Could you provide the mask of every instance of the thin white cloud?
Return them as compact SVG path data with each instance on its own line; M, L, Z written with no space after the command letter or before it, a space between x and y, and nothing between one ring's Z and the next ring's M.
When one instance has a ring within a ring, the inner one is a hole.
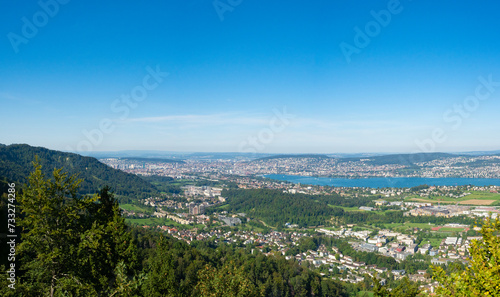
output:
M0 100L6 100L19 102L23 103L38 104L40 103L40 101L31 99L21 98L10 93L6 92L0 92Z
M263 116L244 116L232 113L224 113L222 114L196 115L197 114L179 115L175 115L151 117L133 118L124 121L126 122L135 123L158 123L167 122L186 125L186 124L193 125L260 125L265 124L269 121Z
M249 115L241 113L228 113L208 114L202 115L198 114L176 115L134 118L127 119L119 122L127 124L167 124L173 127L180 127L190 129L202 127L219 126L225 126L229 127L236 126L243 126L259 128L268 126L271 118L276 116L271 112L265 115L259 114ZM402 130L411 131L430 128L430 126L422 123L406 122L386 120L355 120L333 119L329 120L295 116L290 120L290 124L287 130L306 129L310 132L324 130L349 133L356 131L360 133L374 133L382 131L400 131Z

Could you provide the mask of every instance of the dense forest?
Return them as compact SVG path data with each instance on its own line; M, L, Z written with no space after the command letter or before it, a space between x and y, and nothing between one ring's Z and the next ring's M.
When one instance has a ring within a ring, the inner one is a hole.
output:
M142 179L150 183L155 186L155 188L159 190L160 192L174 194L178 194L182 193L182 191L181 186L176 183L175 179L171 177L155 175L150 175L152 176L141 176Z
M347 296L346 286L330 279L324 279L318 274L292 260L286 260L282 255L266 256L256 250L239 248L224 244L218 244L213 240L188 244L152 230L131 227L125 224L118 203L108 187L103 187L99 193L91 196L78 194L79 180L59 170L54 171L52 179L46 178L40 165L36 164L36 169L30 176L22 195L17 196L17 218L19 239L16 251L14 286L5 276L0 279L0 295L5 296ZM2 257L0 270L6 271L7 260ZM7 194L2 194L2 205L5 209Z
M369 197L343 197L335 193L328 195L315 195L310 198L327 204L332 206L353 207L357 207L370 205L373 199L375 199L375 196Z
M314 196L299 194L294 194L284 193L280 190L258 189L250 189L246 190L240 189L223 190L222 196L227 197L227 210L232 212L241 213L245 213L250 217L256 218L264 221L268 224L277 227L283 227L285 223L297 224L302 227L324 225L334 217L341 217L345 211L341 208L328 206L326 202L322 201L314 200Z
M40 147L34 147L23 144L15 144L7 146L0 145L0 179L3 179L20 184L26 183L30 172L33 167L32 163L37 155L42 166L44 174L50 175L55 168L64 168L63 171L71 175L76 174L84 180L81 184L79 190L81 194L95 193L96 189L102 188L106 185L110 186L116 195L120 202L128 202L158 194L158 190L150 183L132 174L129 174L119 170L114 169L100 162L94 158L81 156L77 154L60 152Z
M246 213L249 217L264 221L264 222L277 228L283 227L285 223L297 224L301 227L316 226L324 225L328 222L362 224L369 222L374 225L383 228L383 224L390 223L402 223L406 222L417 223L445 224L450 222L450 218L429 216L404 216L404 211L394 210L388 210L382 213L378 212L356 211L345 211L342 207L357 207L371 204L373 198L363 197L347 199L336 194L328 195L313 195L284 193L280 190L264 189L232 189L223 191L222 195L227 198L227 204L223 208L229 211L239 213ZM453 222L470 225L474 223L474 219L463 216L454 217Z

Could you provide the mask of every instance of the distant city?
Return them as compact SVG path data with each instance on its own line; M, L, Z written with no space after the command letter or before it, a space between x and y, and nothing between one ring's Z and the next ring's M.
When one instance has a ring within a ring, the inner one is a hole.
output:
M123 170L131 173L145 175L159 175L175 177L188 175L192 173L212 173L218 175L232 174L237 175L254 175L277 174L324 177L345 177L349 178L372 177L418 177L441 178L451 177L472 178L500 178L500 155L470 156L455 156L437 157L427 161L420 161L418 157L412 157L412 155L395 155L391 160L381 161L379 157L363 158L297 157L282 157L276 158L270 157L252 160L218 159L201 160L197 159L188 159L184 161L164 161L156 159L141 158L140 160L123 158L105 158L100 160L104 163L114 168Z

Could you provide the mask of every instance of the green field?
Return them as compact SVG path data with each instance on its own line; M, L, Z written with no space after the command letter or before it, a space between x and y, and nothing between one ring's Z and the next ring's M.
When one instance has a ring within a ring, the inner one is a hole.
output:
M384 227L389 229L401 231L406 230L410 228L418 228L426 230L432 230L430 229L437 226L433 224L423 223L387 223L383 225L385 226Z
M459 199L467 200L470 199L477 199L496 200L500 200L500 194L496 193L474 191L473 191L472 190L471 194Z
M435 247L439 247L440 244L443 238L429 237L431 238L424 238L424 241L423 239L422 244L424 244L428 242L428 240L431 245L431 246Z
M144 213L149 211L148 210L146 207L142 207L137 205L131 204L120 204L120 208L121 208L128 211L140 212Z
M406 223L403 225L414 228L426 229L430 230L432 228L437 226L433 224L423 223Z
M440 228L438 232L463 232L464 230L464 228L458 228L446 227L442 227L444 228Z
M444 196L433 196L429 198L430 197L421 197L417 195L413 195L406 197L404 200L408 202L412 201L413 202L428 202L437 204L438 202L445 203L454 203L462 201L461 199L465 200L469 200L467 199L462 199L466 197L463 197L458 199Z
M254 225L245 224L241 224L236 226L238 230L251 231L259 232L263 232L264 230L264 225L262 228Z
M396 228L404 225L402 224L404 223L387 223L383 224L385 228L390 229Z
M455 198L443 196L421 197L417 195L411 195L405 198L405 201L430 202L433 203L443 202L441 203L454 203L471 200L495 200L491 205L497 205L500 201L500 194L496 193L485 192L477 191L471 191L469 195L459 198ZM466 203L469 204L474 205L474 203ZM482 203L478 203L479 206ZM483 204L486 205L488 204Z
M338 206L329 204L327 205L333 208L338 207L344 209L344 211L364 211L362 210L361 210L357 207L348 207Z
M224 210L228 208L229 208L229 204L224 204L224 205L217 207L220 209Z

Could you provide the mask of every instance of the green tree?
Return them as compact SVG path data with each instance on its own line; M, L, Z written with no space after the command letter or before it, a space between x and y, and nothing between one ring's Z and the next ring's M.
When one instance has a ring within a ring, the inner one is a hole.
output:
M18 266L21 270L19 276L18 295L31 296L106 296L115 290L117 264L121 262L120 271L129 272L126 267L133 268L137 265L137 252L130 233L122 217L117 202L106 186L99 195L81 196L77 194L81 180L74 175L69 176L60 169L54 170L52 179L46 179L42 172L41 167L36 160L34 164L35 170L30 175L28 184L23 190L23 194L17 198L22 215L18 223L23 229L21 233L21 242L18 246ZM122 276L119 280L123 285L129 278Z
M199 271L199 276L200 282L197 283L196 290L200 297L246 297L259 296L257 289L253 283L246 277L242 268L237 268L234 263L230 262L217 269L207 265Z
M22 241L18 247L18 251L21 267L24 273L24 290L30 295L35 296L50 295L48 296L62 295L70 292L75 295L96 294L91 285L78 273L79 267L76 258L76 251L80 241L80 235L85 231L83 225L81 224L86 208L96 201L96 197L87 197L79 198L76 194L81 181L74 176L69 177L60 170L54 170L53 175L54 180L47 180L42 173L40 164L35 164L35 171L29 176L29 184L22 194L18 199L23 216L19 223L22 228Z
M198 273L203 267L205 263L203 258L198 250L190 247L187 243L176 241L161 236L158 241L153 253L148 259L147 264L147 277L142 288L143 295L152 297L161 296L194 296L194 288L198 282Z
M417 284L409 281L407 277L403 278L399 286L394 289L390 291L388 290L387 286L382 286L376 275L373 278L374 285L373 289L374 293L374 296L379 297L413 297L417 296L420 292Z
M489 218L485 220L480 232L483 236L482 240L472 240L469 250L470 256L469 266L464 269L457 269L447 275L442 267L433 266L433 278L441 284L436 290L438 296L500 296L500 239L498 236L500 229L500 222L498 218L493 220Z
M80 267L84 268L83 277L93 283L97 290L101 292L106 291L118 272L128 275L138 268L137 249L123 217L122 217L118 202L110 191L110 188L106 186L100 192L95 203L88 206L88 213L83 224L87 226L85 231L81 234L77 252L77 256Z

